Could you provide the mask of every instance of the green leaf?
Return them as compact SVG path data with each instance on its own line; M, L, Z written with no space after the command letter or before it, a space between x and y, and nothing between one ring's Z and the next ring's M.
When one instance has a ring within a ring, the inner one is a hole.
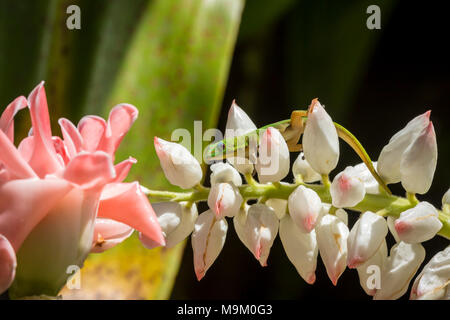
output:
M117 103L126 102L137 106L140 113L138 119L122 143L117 156L118 161L131 155L139 161L132 170L130 180L139 180L142 184L155 188L160 187L171 188L162 173L153 145L153 137L157 135L170 141L172 131L177 128L187 128L192 134L194 120L203 120L203 131L216 124L227 78L243 6L243 0L155 0L150 5L144 15L117 80L113 94L109 101L105 114ZM164 299L169 296L179 265L185 242L172 249L145 250L136 237L132 237L123 244L100 255L90 255L82 271L82 288L79 292L64 291L65 297L130 298Z

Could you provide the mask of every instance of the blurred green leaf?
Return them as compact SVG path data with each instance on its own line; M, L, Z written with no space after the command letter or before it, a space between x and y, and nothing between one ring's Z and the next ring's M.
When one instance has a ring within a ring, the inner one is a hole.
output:
M194 120L203 120L203 131L216 123L229 69L243 6L243 0L155 0L148 8L134 38L122 69L117 79L114 91L105 113L114 105L121 102L132 103L138 107L140 114L132 129L122 143L117 156L118 160L130 156L136 157L139 161L132 170L130 178L139 180L146 187L170 187L163 175L153 145L153 137L157 135L170 141L172 130L179 128L187 128L192 134ZM65 290L64 295L70 298L82 297L109 298L134 298L161 299L168 298L177 272L185 242L172 249L145 250L135 236L123 244L101 255L90 255L82 271L83 288L78 292Z

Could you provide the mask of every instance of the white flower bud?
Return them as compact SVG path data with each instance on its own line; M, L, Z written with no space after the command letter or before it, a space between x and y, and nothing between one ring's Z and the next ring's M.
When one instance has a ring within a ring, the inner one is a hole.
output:
M243 201L243 199L239 192L238 188L232 184L228 183L220 183L212 185L208 198L208 205L215 214L218 219L222 218L226 216L231 217L238 213L240 207Z
M211 185L219 183L232 183L236 186L242 186L242 179L238 171L229 164L227 163L219 162L211 165L211 177L210 175Z
M420 274L415 279L411 292L410 299L419 300L446 300L450 299L450 245L445 250L438 252L425 266Z
M320 198L314 190L305 187L300 185L291 193L288 199L288 208L292 219L302 232L307 233L314 229L319 219L320 214L322 209L322 204Z
M317 263L318 249L316 234L314 230L309 233L305 233L299 230L289 215L285 215L280 221L280 238L287 256L302 278L309 284L313 284L316 279L315 272Z
M166 177L171 184L178 186L184 189L189 189L201 182L202 175L202 170L199 163L186 148L179 144L166 141L157 137L155 137L154 141L156 152L160 161L160 163Z
M232 105L229 110L228 115L225 132L225 139L244 135L257 129L256 125L253 122L243 110L233 101ZM254 161L256 150L256 145L254 150L251 148L249 157L250 159L245 158L245 156L239 157L231 157L227 158L227 161L234 166L237 170L243 174L253 172Z
M355 172L355 173L364 184L365 189L366 193L371 194L379 194L380 192L378 183L372 174L369 170L364 162L362 162L354 166ZM376 170L377 166L377 162L372 162L373 166Z
M382 150L378 159L377 171L386 183L396 183L401 181L400 165L403 153L404 153L411 143L429 123L429 119L430 111L425 113L414 118L401 130L394 135L386 146Z
M402 157L400 166L401 178L401 182L406 191L413 193L425 194L431 186L437 163L437 148L435 132L432 122L429 122L429 124L416 138L405 151Z
M390 232L394 238L396 242L400 242L401 241L398 235L396 230L395 229L395 218L391 216L388 216L387 218L387 222L388 228Z
M352 207L357 205L360 201L364 199L365 193L365 187L363 181L357 176L354 168L350 166L343 171L336 175L331 185L330 189L330 193L332 198L332 205L339 208L344 207Z
M250 206L244 228L246 241L256 259L260 262L261 266L267 266L267 260L275 238L278 232L279 221L273 209L263 204L255 204Z
M401 213L399 218L395 222L395 228L400 240L409 243L417 243L426 241L432 239L442 227L442 222L437 218L439 217L438 212L429 202L420 202L416 206Z
M262 135L259 147L259 156L255 165L260 183L276 182L281 180L286 177L289 172L290 166L290 156L288 147L281 133L276 128L268 127Z
M361 286L368 295L373 296L376 292L377 280L374 271L377 270L381 271L387 258L387 247L386 240L383 240L380 246L374 255L368 260L364 263L357 267L357 270Z
M268 206L272 208L275 212L279 220L281 220L286 214L287 209L287 205L288 201L283 199L279 199L274 198L270 199L269 199L264 203Z
M314 99L309 108L308 116L302 141L304 152L306 159L313 169L320 174L329 174L337 165L339 157L339 145L338 134L331 118L316 98Z
M325 266L329 277L333 284L336 285L339 278L346 268L347 250L347 240L349 232L348 228L345 223L335 216L328 214L321 218L315 230L316 232L317 239L320 255Z
M442 204L443 206L447 204L448 205L450 205L450 187L444 195L442 199Z
M152 206L155 212L164 237L166 241L166 247L171 248L173 247L188 237L193 231L195 222L198 216L198 212L195 203L188 207L186 202L160 202L158 203L153 203ZM159 244L141 234L140 237L143 244L149 249L160 246Z
M392 247L390 251L390 255L386 260L381 272L381 285L374 295L374 300L394 300L399 298L406 293L410 282L412 278L419 268L425 257L425 249L419 244L408 244L404 242L399 242Z
M348 216L347 212L343 209L340 208L336 210L335 215L348 226Z
M219 255L225 242L228 225L225 219L217 219L211 210L207 210L205 213L200 214L195 224L194 230L191 237L194 257L194 268L198 280L201 280L205 275L207 271Z
M238 213L234 216L233 221L234 226L236 233L243 244L251 251L252 251L252 249L247 239L245 231L245 224L247 219L248 211L250 207L249 205L245 203L243 207L241 207Z
M298 176L302 176L301 177L304 182L310 183L315 182L321 180L321 175L312 169L312 168L306 159L303 152L300 152L292 167L292 172L293 170L294 177Z
M347 258L347 263L349 268L355 268L369 260L377 251L385 239L388 232L386 220L382 217L372 212L368 211L363 213L351 229L347 242L348 253Z

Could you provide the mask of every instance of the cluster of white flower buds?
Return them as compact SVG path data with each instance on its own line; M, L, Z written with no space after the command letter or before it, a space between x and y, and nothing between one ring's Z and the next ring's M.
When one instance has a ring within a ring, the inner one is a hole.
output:
M210 208L199 215L195 201L153 203L153 206L166 239L166 247L172 247L192 234L195 272L198 280L202 279L223 248L228 230L227 217L232 218L236 234L262 266L266 266L271 247L278 233L287 256L303 279L309 284L314 284L316 277L315 273L319 252L331 282L335 285L346 268L357 269L363 291L377 299L396 299L405 294L410 282L425 258L425 250L421 243L434 237L443 226L437 209L428 202L411 202L410 208L396 217L385 218L381 212L363 211L355 224L349 227L346 209L354 209L369 195L378 195L384 192L364 163L349 167L335 176L328 188L331 202L323 200L312 186L326 186L330 172L336 168L339 157L339 137L336 127L323 106L315 98L309 108L302 140L303 150L292 165L292 172L295 179L293 191L282 199L274 197L256 197L257 202L250 205L248 197L241 194L244 174L249 186L283 186L291 168L289 149L281 132L272 126L265 129L259 141L258 151L242 161L234 157L212 165L207 203ZM436 166L437 152L435 133L428 112L415 118L396 134L383 149L374 166L386 183L400 182L409 194L424 194L430 187ZM170 183L186 190L195 187L207 189L199 185L204 175L199 162L181 145L155 138L155 148L165 174ZM450 246L435 255L416 278L411 294L411 299L450 299ZM243 110L233 102L228 115L225 138L245 134L257 128ZM378 285L371 285L372 268L379 268L380 278ZM386 239L389 229L396 241L389 254ZM151 239L141 239L150 248L157 246ZM450 203L449 190L443 198L444 207ZM259 184L251 177L255 170L258 177ZM276 170L264 170L276 163Z

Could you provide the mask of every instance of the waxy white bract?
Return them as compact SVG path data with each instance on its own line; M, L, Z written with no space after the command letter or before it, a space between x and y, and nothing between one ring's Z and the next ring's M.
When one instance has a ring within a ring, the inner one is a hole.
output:
M430 111L418 116L413 119L401 130L394 135L386 146L382 150L379 156L377 164L377 171L386 183L396 183L401 181L401 175L400 166L404 152L421 132L428 126L429 122Z
M256 125L253 122L243 110L233 101L233 102L229 110L228 115L225 132L225 139L234 137L238 137L253 131L257 129ZM249 159L242 157L230 157L226 160L233 165L238 171L244 174L247 173L252 173L253 171L254 162L256 150L256 145L254 149L250 147L250 152Z
M243 201L243 199L238 190L237 187L232 184L228 183L220 183L212 185L210 192L208 196L208 205L212 211L213 211L217 218L222 218L226 216L231 217L238 213L240 207Z
M425 300L435 300L439 299L446 300L450 300L450 245L445 250L438 252L425 266L419 275L415 279L411 292L410 299Z
M259 182L262 183L276 182L281 180L286 177L289 172L290 166L290 156L288 147L281 133L276 128L268 127L261 136L261 142L259 146L259 155L255 167L258 174Z
M391 300L400 298L407 291L410 281L419 268L425 257L425 249L419 244L410 244L403 242L399 242L391 248L390 255L387 259L382 269L381 278L381 285L374 295L374 300Z
M193 232L195 221L197 220L198 214L197 208L195 203L189 206L184 202L176 203L178 202L161 202L157 203L153 203L152 206L155 212L162 230L166 243L166 247L171 248L173 247L188 237ZM144 246L150 249L160 246L159 244L141 234L140 235L140 239Z
M275 212L279 220L281 220L286 214L288 202L287 200L281 199L271 198L273 199L269 199L264 203L268 206L272 208Z
M321 175L312 169L311 165L308 162L305 157L303 152L300 152L292 167L292 171L294 175L294 177L296 177L300 176L303 181L307 183L311 183L314 182L321 180Z
M380 192L380 188L379 184L369 170L364 162L362 162L353 167L354 168L354 172L359 179L364 183L365 191L366 193L371 194L379 194ZM377 166L377 162L372 162L372 164L376 171Z
M195 224L194 230L191 237L194 257L194 268L198 280L201 280L220 253L225 242L228 225L225 219L217 219L211 210L207 210L205 213L200 214Z
M244 227L244 231L246 242L256 259L260 262L261 266L267 266L267 260L275 238L278 232L279 221L273 209L263 204L254 204L249 207Z
M280 221L280 238L287 256L302 278L309 284L313 284L316 279L315 272L317 263L318 247L316 236L316 233L313 229L311 232L307 233L302 232L295 224L289 215L285 215Z
M305 187L300 185L291 193L288 199L288 206L290 215L292 219L301 231L307 233L312 231L316 225L322 209L322 203L320 198L314 190Z
M210 180L212 185L219 183L232 183L236 186L242 185L242 179L238 171L228 163L219 162L210 166L211 171Z
M382 217L372 212L368 211L363 213L351 229L347 242L347 247L348 251L347 262L349 268L355 268L366 262L368 260L375 254L383 242L388 232L386 220Z
M347 264L346 262L347 258L347 240L349 233L348 227L346 226L344 222L334 215L326 214L320 220L318 224L315 228L320 255L325 266L329 277L333 284L336 285L339 278L346 268Z
M331 118L316 98L314 99L309 107L308 118L304 132L302 141L304 153L306 159L313 169L320 174L329 174L337 165L339 157L339 145L338 134Z
M338 208L347 207L351 207L356 206L359 202L363 200L365 195L365 186L362 180L358 177L357 173L353 167L349 166L343 171L336 175L331 185L330 189L330 193L332 198L332 205Z
M438 231L442 228L442 223L438 218L438 212L429 202L421 202L413 208L405 211L401 213L399 218L395 222L395 228L399 238L402 241L410 243L417 243L426 241L434 237Z
M402 156L400 165L401 179L402 186L403 186L407 192L423 194L427 192L431 186L437 163L437 146L434 128L432 122L429 122L428 126L424 129L421 132L405 151Z
M166 177L171 184L178 186L184 189L189 189L200 183L202 176L202 170L199 163L187 149L180 144L166 141L157 137L155 137L154 141L156 152L160 161L160 163Z

